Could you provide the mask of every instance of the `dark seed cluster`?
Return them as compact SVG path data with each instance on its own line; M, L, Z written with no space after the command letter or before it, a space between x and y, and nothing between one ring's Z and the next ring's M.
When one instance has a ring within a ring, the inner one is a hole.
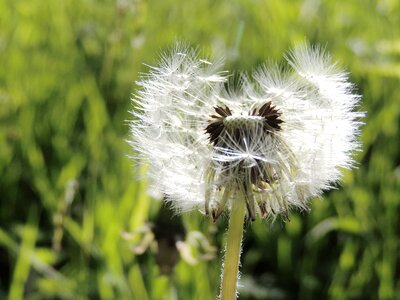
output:
M233 116L232 112L228 106L215 106L215 114L210 116L209 125L204 129L209 136L210 143L215 147L224 148L228 150L233 144L244 148L250 144L260 137L254 137L254 128L260 128L264 134L269 135L280 130L283 122L281 118L281 114L276 107L272 105L270 100L259 107L249 111L247 115ZM238 189L243 191L245 195L248 215L251 220L255 221L255 200L252 194L254 188L259 192L266 191L270 185L279 180L278 176L273 169L267 166L260 160L254 157L255 165L248 167L244 162L240 162L234 166L237 176L235 185L242 186ZM215 222L223 210L225 203L210 211ZM220 176L224 176L225 172L229 178L230 162L222 162ZM257 202L260 208L261 214L265 217L267 211L265 202ZM206 212L209 213L208 202L206 204Z
M249 112L248 116L263 117L263 128L266 133L270 133L274 131L279 131L283 122L280 118L281 114L275 106L273 106L271 101L268 101L259 108L256 108ZM221 134L226 130L224 123L225 117L232 116L232 112L229 107L216 106L214 108L216 113L210 116L209 124L205 130L209 135L210 143L214 145L223 146L219 143ZM243 129L239 128L235 128L236 131L242 131Z
M281 128L280 124L284 122L280 119L281 114L275 106L273 106L271 101L268 101L258 109L253 109L250 114L250 115L255 116L260 116L265 118L264 125L264 129L266 132L270 132L274 130L280 130Z
M209 120L209 124L206 128L205 131L209 134L210 144L211 142L214 146L218 144L219 138L224 129L224 124L223 122L225 118L232 115L232 113L228 106L223 107L219 106L215 106L217 107L214 107L216 114L210 116L212 120Z

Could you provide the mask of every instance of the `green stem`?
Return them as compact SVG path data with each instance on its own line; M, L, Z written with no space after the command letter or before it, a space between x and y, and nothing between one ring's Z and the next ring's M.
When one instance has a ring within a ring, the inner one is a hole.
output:
M227 240L227 242L224 263L221 290L221 300L232 300L236 299L237 282L241 250L241 245L243 234L243 227L245 212L245 202L240 198L233 200L231 208Z

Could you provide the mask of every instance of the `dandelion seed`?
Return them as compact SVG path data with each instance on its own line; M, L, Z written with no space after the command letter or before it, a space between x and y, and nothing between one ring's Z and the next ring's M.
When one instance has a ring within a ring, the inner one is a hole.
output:
M176 46L170 53L163 56L158 66L152 68L138 83L141 88L134 99L137 108L132 113L136 119L131 122L132 145L139 159L148 162L152 189L162 194L180 211L199 209L216 221L226 209L230 209L230 217L221 288L221 299L236 299L237 279L245 211L249 220L255 220L257 216L274 218L279 215L288 218L289 208L308 209L308 199L318 196L341 178L341 168L350 168L354 164L350 154L359 147L357 140L362 113L354 111L361 97L356 95L346 73L339 69L323 49L302 45L289 53L286 58L291 68L287 70L275 65L260 68L252 78L242 75L238 86L231 90L225 88L228 74L221 71L222 63L198 58L196 52L186 47Z
M341 168L350 168L353 164L351 153L358 148L359 119L364 114L354 111L361 97L353 93L353 86L348 80L347 73L340 70L322 48L303 45L290 52L287 59L292 69L284 71L281 67L274 65L258 69L252 79L242 75L240 85L234 91L225 89L228 73L221 71L222 63L198 58L196 52L186 47L177 45L171 52L162 56L159 65L151 68L148 74L144 75L138 83L141 88L134 99L136 108L132 113L136 119L131 124L132 139L131 143L140 158L148 162L150 166L149 174L153 188L164 194L177 210L184 211L198 208L215 219L236 199L245 199L248 217L253 221L257 215L274 217L279 214L287 215L290 208L308 209L308 198L318 196L341 178Z

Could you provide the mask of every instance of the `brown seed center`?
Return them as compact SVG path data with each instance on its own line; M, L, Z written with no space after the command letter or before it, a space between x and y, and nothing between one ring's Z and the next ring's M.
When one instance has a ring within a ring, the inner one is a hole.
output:
M221 142L221 136L227 131L234 132L245 132L246 127L257 126L261 126L266 134L270 134L281 129L281 123L284 123L281 119L281 112L274 106L270 100L260 107L252 110L246 115L234 116L228 106L223 107L219 106L214 107L216 114L211 115L210 118L209 123L205 130L209 135L210 143L215 146L224 147L223 142Z

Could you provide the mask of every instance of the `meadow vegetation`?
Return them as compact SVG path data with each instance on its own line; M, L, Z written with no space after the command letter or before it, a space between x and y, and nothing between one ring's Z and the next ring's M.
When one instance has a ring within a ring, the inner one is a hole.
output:
M222 248L227 217L222 217L216 224L196 211L182 216L171 215L147 190L144 167L139 167L129 156L133 153L126 141L129 135L129 110L135 109L130 100L138 76L158 60L159 54L180 39L208 54L224 54L229 69L250 71L269 59L283 61L282 56L290 47L305 40L323 45L349 72L363 98L360 110L367 112L361 136L362 151L355 154L358 169L344 172L343 182L321 199L312 200L310 213L292 211L290 221L267 222L260 220L247 224L242 259L240 299L400 299L400 130L400 2L396 0L362 0L340 1L306 0L257 1L201 0L194 1L152 0L117 1L69 0L48 1L1 0L0 8L0 299L214 299L218 293ZM158 239L158 250L152 239ZM177 253L175 241L181 250Z

